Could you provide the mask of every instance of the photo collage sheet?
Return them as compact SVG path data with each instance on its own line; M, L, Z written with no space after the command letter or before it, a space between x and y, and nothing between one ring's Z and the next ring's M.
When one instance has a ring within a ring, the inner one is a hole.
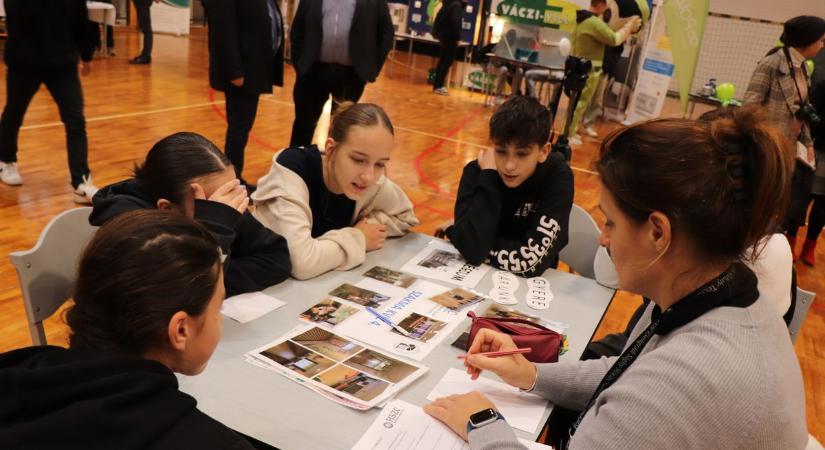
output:
M358 409L366 409L380 405L424 373L428 368L413 362L405 362L402 358L420 362L463 321L468 311L476 309L487 298L467 285L476 283L490 270L489 266L468 266L453 248L447 244L446 248L429 246L410 262L421 263L412 272L418 275L449 282L457 287L450 287L420 279L410 274L379 266L373 267L363 273L364 278L353 284L344 282L298 316L306 324L275 341L247 353L247 362L278 372L339 403ZM438 271L441 276L430 276L430 270Z

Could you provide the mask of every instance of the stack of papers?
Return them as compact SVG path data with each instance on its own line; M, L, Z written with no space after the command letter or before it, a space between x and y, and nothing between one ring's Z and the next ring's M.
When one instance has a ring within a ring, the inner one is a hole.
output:
M256 319L286 304L286 302L277 299L261 292L254 292L234 296L224 300L221 307L221 313L241 323L246 323Z

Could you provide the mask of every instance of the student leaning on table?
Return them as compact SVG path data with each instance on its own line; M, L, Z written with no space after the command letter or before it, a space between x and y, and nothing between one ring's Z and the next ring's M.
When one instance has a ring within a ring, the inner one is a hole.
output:
M413 205L402 190L384 175L394 142L394 132L390 120L381 107L373 104L342 104L331 120L329 135L322 153L316 145L287 148L275 155L270 172L259 180L258 190L252 195L256 208L254 214L264 225L287 238L292 266L292 275L298 279L310 279L333 269L348 270L362 263L368 251L380 249L387 237L400 236L419 223L413 212Z
M175 373L193 377L204 370L222 334L220 308L225 296L219 244L205 228L181 214L171 214L156 210L138 210L119 215L99 228L80 258L73 305L65 316L70 329L69 349L53 346L35 346L0 354L0 449L111 449L126 450L167 449L238 450L254 448L241 436L200 411L193 397L179 391Z
M777 226L786 206L794 156L789 141L751 109L736 112L735 118L707 123L676 119L651 121L616 132L604 142L597 168L602 180L601 207L607 219L601 238L615 264L621 288L653 299L630 337L629 343L620 357L533 365L521 355L493 358L471 356L475 353L516 348L509 337L482 329L470 347L467 370L475 379L483 369L491 371L510 384L535 393L557 405L583 411L560 448L590 449L701 448L750 449L776 448L803 449L807 441L803 382L786 327L768 300L759 298L756 276L741 261L755 257L759 250L745 251ZM522 449L505 420L491 420L478 428L468 422L472 415L494 406L478 392L435 400L424 409L466 438L473 449ZM482 423L488 414L480 413L473 421Z

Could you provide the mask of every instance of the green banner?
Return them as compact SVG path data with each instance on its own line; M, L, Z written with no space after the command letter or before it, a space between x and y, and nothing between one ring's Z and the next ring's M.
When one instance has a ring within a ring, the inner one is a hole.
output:
M163 0L163 3L173 7L184 8L189 8L190 6L190 0Z
M504 19L514 23L547 27L572 32L576 24L576 12L579 8L576 4L561 0L503 0L494 7L495 14Z
M676 72L677 82L683 114L687 114L690 90L693 82L707 16L709 0L665 0L663 7L668 35L672 44L672 54Z

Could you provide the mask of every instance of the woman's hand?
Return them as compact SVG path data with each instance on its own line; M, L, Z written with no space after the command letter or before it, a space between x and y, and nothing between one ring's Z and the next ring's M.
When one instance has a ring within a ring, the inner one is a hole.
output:
M467 371L473 380L477 379L483 370L488 370L499 376L502 380L511 385L525 390L530 389L534 386L536 378L536 367L521 354L510 355L493 358L474 354L478 353L495 351L514 350L518 348L510 336L505 334L488 329L481 329L476 335L468 351L468 357L463 361Z
M249 198L247 192L246 187L242 185L238 179L234 179L219 187L212 195L207 198L203 188L200 184L195 183L191 184L193 195L196 200L208 200L224 204L236 210L242 214L246 211L249 205Z
M495 406L481 393L476 391L468 393L439 398L423 407L424 411L444 423L460 436L466 441L468 439L467 432L467 425L472 414L490 408L495 409Z
M387 226L380 224L375 224L367 223L365 219L361 219L356 223L355 227L363 233L365 237L367 251L373 251L382 248L385 242L387 234Z

